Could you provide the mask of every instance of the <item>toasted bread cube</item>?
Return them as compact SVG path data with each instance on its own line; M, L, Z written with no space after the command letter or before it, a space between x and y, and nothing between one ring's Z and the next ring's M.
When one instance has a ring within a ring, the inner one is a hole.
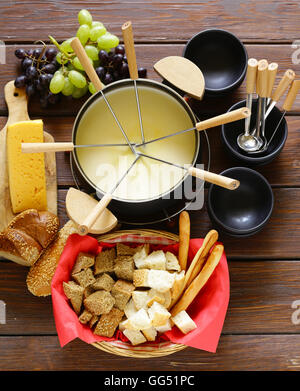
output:
M148 341L155 341L157 335L157 331L154 327L150 327L150 328L143 330L142 331L142 332Z
M169 318L165 324L161 326L157 326L156 328L157 332L162 333L164 333L172 329L172 326L170 320Z
M133 301L133 299L130 299L126 305L124 309L125 314L127 318L129 318L137 312L137 310Z
M89 311L85 310L84 310L80 316L79 319L80 323L85 324L86 324L90 321L93 316Z
M132 293L134 290L134 285L131 283L127 281L122 280L118 280L114 285L111 291L111 293L115 300L115 306L121 310L124 310L127 303L131 297Z
M148 297L149 297L147 304L148 308L149 306L150 308L155 301L163 305L164 305L165 301L165 294L157 291L158 290L152 289L150 289L148 293Z
M92 270L89 268L77 273L72 275L73 279L81 286L84 288L85 288L95 282L95 279Z
M99 318L99 316L93 315L90 321L89 322L89 327L91 328L98 322Z
M147 266L145 266L149 269L164 270L166 270L166 258L165 253L161 250L160 250L152 252L146 259L145 262Z
M154 302L152 306L148 309L149 316L152 322L152 325L155 327L164 325L170 317L171 315L166 309L165 307L164 307L160 304L156 302Z
M148 244L144 244L133 256L134 262L137 269L140 269L147 268L147 264L146 259L149 254L150 249L150 245Z
M70 300L74 310L78 315L80 314L81 306L82 305L84 288L78 285L73 281L68 282L70 283L63 282L63 289L65 294L69 300Z
M187 313L186 311L180 311L176 316L172 317L172 320L177 327L179 328L182 333L186 334L198 327L197 326L195 323Z
M90 295L96 291L92 288L92 286L90 285L88 286L84 289L83 296L84 300L85 299Z
M148 279L148 284L150 287L155 289L160 292L165 292L172 288L175 278L174 274L161 270L151 270L153 269L149 270Z
M165 257L166 255L166 268L167 270L178 271L178 272L181 271L181 270L178 259L177 258L174 254L170 252L166 252Z
M117 277L124 280L133 281L134 264L133 257L124 256L116 258L115 262L114 271Z
M95 279L97 280L92 284L92 288L95 290L102 290L111 291L113 286L115 282L108 274L105 273Z
M137 310L139 310L142 308L147 308L147 304L149 300L148 291L139 291L135 290L132 294L132 298L134 303Z
M148 314L145 309L142 308L129 318L127 323L126 324L126 328L133 330L141 330L150 328L152 326L151 321Z
M171 290L168 290L168 291L164 293L165 301L163 304L163 305L167 310L170 307L172 299L171 294Z
M117 243L116 247L117 251L117 256L131 256L135 254L137 250L136 248L133 248L121 243Z
M89 268L93 266L95 262L95 257L94 255L82 252L81 251L78 255L75 263L72 270L72 275L78 273L83 270Z
M84 305L86 309L94 315L99 315L106 314L110 312L115 303L115 300L109 292L102 290L104 291L97 291L92 294L85 299L84 301Z
M122 319L124 312L120 310L117 308L113 307L111 311L107 314L103 314L97 324L94 331L94 334L110 338L114 335L115 331L119 324Z
M128 338L132 345L137 345L143 343L147 341L146 339L140 331L134 330L125 329L123 332L124 335Z
M148 282L149 269L140 269L138 270L134 270L133 277L133 283L135 287L149 287Z
M97 255L95 262L95 266L94 273L95 275L103 273L110 273L114 271L114 261L116 257L116 253L115 248L110 248L112 249L104 250Z

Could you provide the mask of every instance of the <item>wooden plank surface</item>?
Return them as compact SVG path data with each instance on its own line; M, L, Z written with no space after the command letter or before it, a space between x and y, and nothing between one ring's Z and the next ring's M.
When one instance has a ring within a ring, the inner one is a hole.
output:
M265 176L272 186L283 186L296 187L300 186L300 160L299 156L300 144L300 117L296 116L289 116L287 119L289 133L287 141L284 148L279 156L270 164L255 168ZM218 173L230 167L242 165L244 164L231 158L225 150L220 136L221 128L219 127L208 130L208 134L211 150L211 171ZM71 141L74 118L70 117L55 118L53 117L42 117L46 131L52 134L57 142ZM69 186L74 185L74 183L70 168L70 157L69 153L60 152L56 153L57 165L59 169L57 173L58 186ZM0 129L6 123L6 117L0 117ZM203 163L207 165L207 155L203 159Z
M127 20L132 20L136 41L154 41L158 43L168 41L185 41L198 32L205 29L215 27L229 30L248 42L264 42L268 41L289 42L299 38L298 29L300 10L298 1L271 0L259 1L245 0L241 2L234 0L217 0L213 1L201 0L162 1L158 0L132 1L118 1L104 0L100 2L94 1L34 1L34 8L31 1L24 0L11 2L0 2L0 14L6 21L0 25L0 39L13 42L18 41L34 41L38 39L46 40L49 34L55 34L58 39L74 36L78 27L77 16L78 11L83 8L88 8L95 19L102 21L112 33L119 34L122 24Z
M61 349L56 336L20 336L0 337L1 369L6 370L17 370L21 368L25 370L66 370L81 371L85 370L102 371L117 371L127 370L136 371L148 369L151 363L151 371L160 371L164 370L177 371L203 371L224 370L228 371L241 370L260 370L264 371L279 370L299 371L300 367L300 335L227 335L222 337L216 354L206 352L191 348L186 349L173 355L155 359L138 359L115 356L101 351L79 340L74 341Z
M296 310L291 307L292 303L300 298L300 261L260 261L256 260L250 261L229 261L231 294L229 306L222 334L250 334L287 333L300 334L300 328L292 323L291 319L292 313ZM42 298L33 296L26 288L26 276L28 272L28 268L17 265L11 262L0 261L0 299L6 303L7 320L5 325L0 325L0 335L56 335L56 331L52 311L51 297Z
M294 50L290 45L246 45L249 57L254 57L259 59L266 58L270 62L276 61L280 65L275 83L276 86L286 69L291 68L300 76L300 56L297 64L292 64L292 54ZM182 55L184 45L157 45L149 44L147 45L136 45L136 51L138 66L146 67L148 71L148 78L161 81L161 78L157 75L153 69L153 65L161 58L172 55ZM205 95L202 102L194 101L193 108L200 118L207 113L213 114L227 111L235 102L245 99L245 82L236 90L224 98L208 98ZM18 48L27 48L38 47L38 45L9 45L6 49L6 64L0 65L0 115L7 115L7 110L4 99L3 89L5 84L10 80L15 79L16 75L20 73L20 61L14 55L14 51ZM75 115L86 99L86 97L78 100L70 99L64 97L60 104L52 106L46 109L41 109L38 99L33 99L29 106L29 116L63 116ZM292 110L293 113L300 113L300 96L299 93ZM280 100L278 107L283 104L283 99Z

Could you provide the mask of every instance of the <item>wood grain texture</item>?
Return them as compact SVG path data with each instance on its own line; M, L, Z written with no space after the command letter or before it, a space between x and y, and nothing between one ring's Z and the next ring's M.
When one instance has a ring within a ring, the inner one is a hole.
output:
M276 87L286 69L293 68L297 75L300 75L300 54L299 57L299 63L294 65L292 62L292 55L295 49L291 49L291 45L246 45L249 57L254 57L258 59L267 58L269 62L278 62L279 67L275 83ZM153 69L154 64L163 57L170 56L181 56L183 51L184 45L169 45L157 45L150 44L146 45L136 45L137 62L139 67L146 67L148 71L148 78L160 81L162 80ZM193 108L198 116L202 119L202 115L207 113L220 114L228 110L236 102L246 98L246 80L242 85L236 90L225 97L219 98L209 98L204 95L203 101L193 101ZM3 86L10 80L15 79L16 75L20 73L20 61L14 55L14 50L20 47L27 48L36 47L33 45L9 45L6 49L6 65L0 65L0 115L7 115L7 109L3 97ZM78 100L64 97L60 103L45 109L41 109L38 99L34 99L30 102L29 109L29 116L49 116L76 115L86 98L82 98ZM291 113L300 113L300 94L298 94ZM282 106L285 98L281 98L278 107Z
M189 370L193 371L236 370L279 370L300 371L300 357L299 353L300 343L300 335L230 335L221 337L218 349L216 354L206 352L191 348L186 349L170 356L150 360L119 357L105 353L79 340L73 341L61 350L56 336L0 337L1 369L6 370L67 370L82 371L87 370L98 371L119 370L117 371L127 370L136 371L148 369L151 363L151 371L160 371L164 370L177 371Z
M37 37L36 29L32 26L38 26L39 33L38 39L46 40L49 34L54 34L59 39L74 36L78 27L77 16L78 11L83 8L88 8L94 19L102 21L111 32L121 36L121 25L128 20L132 20L136 41L185 41L198 32L205 29L215 27L229 30L248 42L285 41L292 41L299 38L297 32L300 11L298 0L292 0L288 2L281 0L265 0L265 2L246 0L240 3L233 0L198 1L194 0L168 1L150 0L118 1L104 0L100 3L96 1L62 1L50 0L46 2L42 1L35 1L34 9L31 1L1 2L0 7L0 13L7 23L0 24L0 39L7 41L35 41Z
M296 187L300 186L300 161L299 157L300 143L300 117L296 116L288 116L287 120L289 132L286 144L280 155L270 164L255 169L262 173L273 186L283 186ZM219 173L229 167L242 165L244 164L234 160L225 152L220 135L220 127L208 130L208 134L211 147L211 154L212 158L211 167L211 172ZM55 118L46 116L43 120L45 130L53 135L56 142L64 142L71 141L72 129L74 118L70 117ZM69 152L58 152L56 155L57 166L60 168L57 171L58 186L74 186L74 182L71 174L70 165ZM7 117L0 117L0 129L4 124ZM202 161L207 162L207 156L204 156Z

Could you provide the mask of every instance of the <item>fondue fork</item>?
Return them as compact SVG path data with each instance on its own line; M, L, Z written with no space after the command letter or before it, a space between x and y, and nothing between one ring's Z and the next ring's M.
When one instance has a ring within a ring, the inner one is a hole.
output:
M88 234L91 228L97 219L98 219L112 199L113 198L113 194L124 179L128 174L140 157L138 154L135 159L131 165L122 176L114 186L111 190L111 191L106 193L92 210L89 215L85 218L84 222L78 227L79 233L80 235L84 235Z
M133 34L132 29L132 25L131 21L127 21L129 22L124 23L122 27L122 31L125 48L128 65L129 69L130 77L133 80L136 100L139 120L141 134L142 142L143 143L145 142L143 126L141 114L140 104L137 86L136 81L138 78L138 71L137 67L135 50L134 45Z
M183 130L161 137L148 141L144 143L136 144L135 147L139 147L158 141L172 137L191 131L196 130L200 131L217 126L228 123L247 118L250 116L251 112L246 106L241 108L237 109L227 113L196 123L195 127Z
M97 144L77 145L70 142L48 142L46 143L21 143L21 151L24 153L30 153L53 152L72 151L76 148L83 148L104 147L128 147L128 144L122 143L124 144ZM130 144L134 147L136 145L133 143Z
M124 137L133 154L136 155L135 150L131 144L124 130L114 112L105 95L102 90L103 85L98 76L85 51L79 39L76 36L71 42L71 46L79 59L80 62L92 83L97 91L100 92L115 121L116 122Z
M230 190L234 190L238 188L241 183L237 180L233 179L220 175L206 171L202 169L195 168L194 166L186 167L157 158L143 153L137 152L138 155L147 158L163 163L179 168L188 172L189 175L196 177L213 184L226 188Z

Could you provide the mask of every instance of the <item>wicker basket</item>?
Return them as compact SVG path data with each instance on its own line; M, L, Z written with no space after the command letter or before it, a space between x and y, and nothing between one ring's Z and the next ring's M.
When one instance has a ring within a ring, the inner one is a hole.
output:
M140 358L149 358L165 356L178 352L186 348L186 346L168 341L161 342L152 346L143 345L132 346L130 342L116 341L111 341L109 342L98 342L92 343L93 346L103 351L120 356ZM98 240L102 242L115 239L125 235L134 235L138 237L152 237L150 236L169 239L176 242L179 240L178 235L163 231L149 230L125 230L123 231L116 231L99 237Z

